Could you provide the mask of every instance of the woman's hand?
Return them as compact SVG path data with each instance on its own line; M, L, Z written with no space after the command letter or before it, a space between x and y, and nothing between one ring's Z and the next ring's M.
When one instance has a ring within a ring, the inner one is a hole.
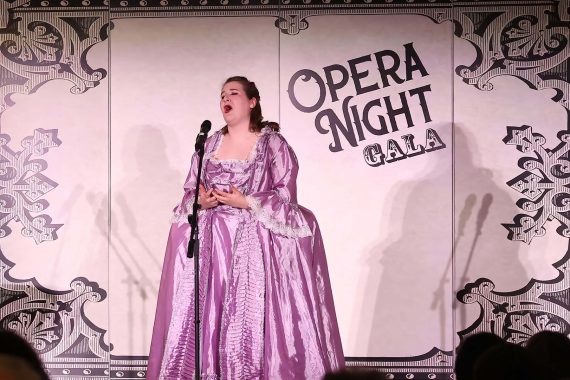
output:
M242 208L245 209L250 208L247 201L245 195L232 185L229 193L221 191L215 190L213 191L213 195L219 203L224 204L238 208Z
M212 208L218 206L218 202L217 198L213 195L213 189L206 191L203 185L201 183L200 187L198 199L198 202L202 210L203 209L207 209Z

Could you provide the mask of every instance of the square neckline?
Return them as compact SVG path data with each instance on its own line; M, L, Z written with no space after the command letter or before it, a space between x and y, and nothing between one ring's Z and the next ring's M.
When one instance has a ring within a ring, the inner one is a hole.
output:
M219 159L217 155L220 148L223 142L224 138L224 133L219 131L220 136L210 158L211 161L221 163L250 163L255 159L259 142L261 138L266 132L267 127L263 127L257 136L257 138L250 151L246 159Z

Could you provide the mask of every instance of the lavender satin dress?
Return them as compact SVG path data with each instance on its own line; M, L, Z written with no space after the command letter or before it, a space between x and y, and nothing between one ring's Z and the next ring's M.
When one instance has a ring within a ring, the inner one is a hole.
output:
M216 160L216 152L224 137L219 130L206 141L202 183L207 187L227 191L232 184L246 195L250 208L246 210L224 205L199 212L200 268L200 288L199 299L202 327L202 379L321 379L324 374L344 367L344 359L334 307L324 248L317 222L310 211L297 204L296 183L298 164L293 151L280 134L265 127L247 160ZM149 380L163 379L171 380L194 379L194 278L193 261L185 256L191 228L185 221L193 200L197 169L197 156L194 155L185 187L185 196L175 210L175 218L169 235L158 298L147 376Z

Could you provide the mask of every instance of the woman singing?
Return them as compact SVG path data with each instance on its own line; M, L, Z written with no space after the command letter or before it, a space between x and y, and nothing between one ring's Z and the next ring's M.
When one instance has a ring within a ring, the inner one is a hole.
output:
M297 203L296 181L298 165L294 152L281 135L277 124L263 121L258 90L254 83L243 77L231 77L225 83L221 92L220 108L227 125L206 140L202 179L199 196L200 290L199 301L201 316L202 379L321 379L324 374L345 366L336 318L323 244L316 220L311 212ZM175 219L169 235L161 281L148 368L148 379L192 379L194 374L194 264L185 256L191 227L184 221L192 209L197 174L198 158L195 153L184 188L184 197L175 210Z

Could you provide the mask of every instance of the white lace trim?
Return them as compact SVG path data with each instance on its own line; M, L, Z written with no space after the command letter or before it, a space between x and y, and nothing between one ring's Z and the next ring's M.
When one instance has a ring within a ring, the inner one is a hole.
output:
M192 196L187 202L185 206L180 203L176 211L175 211L170 219L170 222L173 223L188 222L188 216L192 214L192 212L182 212L183 209L187 210L191 210L193 205L194 198ZM199 216L206 211L203 209L199 209L198 214Z
M179 223L187 220L188 215L191 215L189 214L183 214L176 212L175 212L170 219L170 223L173 224Z
M257 154L257 150L261 136L268 132L267 131L268 127L264 127L257 135L257 139L251 150L248 155L247 159L243 160L237 159L218 159L217 156L219 150L222 144L224 138L224 134L220 132L220 138L215 149L211 154L210 161L217 163L223 162L224 163L251 163L256 158Z
M261 203L256 199L250 196L246 196L247 202L251 210L258 220L268 229L280 235L291 238L295 238L311 236L312 232L308 226L303 226L294 228L278 221L272 217L268 212L261 207Z

